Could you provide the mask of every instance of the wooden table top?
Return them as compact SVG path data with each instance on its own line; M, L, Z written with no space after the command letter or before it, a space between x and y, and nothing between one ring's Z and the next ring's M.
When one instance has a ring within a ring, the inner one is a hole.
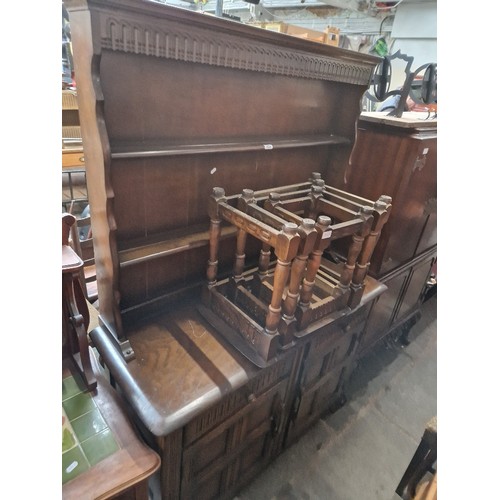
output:
M223 341L195 308L188 305L157 317L145 326L129 333L128 337L136 357L127 363L114 343L103 328L98 327L90 333L92 339L118 384L124 391L135 410L148 429L156 436L164 436L181 427L202 411L218 401L226 394L244 385L259 369Z
M190 303L150 320L144 327L138 327L127 335L136 357L128 363L124 360L117 345L103 327L98 327L89 334L113 376L142 422L155 436L165 436L182 427L202 412L221 400L225 395L241 387L262 371L249 361L218 334L196 309L196 305ZM387 287L368 277L368 284L362 305L383 292Z
M401 117L388 116L388 112L363 112L360 116L360 121L364 121L383 124L401 128L415 128L416 124L420 128L437 128L437 118L431 119L432 113L430 115L426 112L418 112L412 111L410 112L403 112Z

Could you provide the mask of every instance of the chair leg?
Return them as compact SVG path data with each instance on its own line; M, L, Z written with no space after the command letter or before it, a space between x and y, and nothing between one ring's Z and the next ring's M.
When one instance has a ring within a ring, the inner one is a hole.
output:
M437 459L437 435L435 431L428 428L425 431L420 443L401 480L396 489L396 493L405 500L411 499L415 494L417 486L420 481L427 472L433 472L432 468Z

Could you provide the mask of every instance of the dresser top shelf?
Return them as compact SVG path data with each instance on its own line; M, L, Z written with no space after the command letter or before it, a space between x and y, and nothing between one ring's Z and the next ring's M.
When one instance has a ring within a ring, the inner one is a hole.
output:
M404 112L400 118L388 115L386 112L365 112L360 114L360 122L366 121L367 122L382 124L405 129L426 128L437 128L437 118L431 119L429 114L426 112Z
M351 142L348 138L332 135L320 135L302 136L290 138L269 137L255 138L237 138L226 141L215 140L206 140L195 143L190 143L183 141L169 143L159 142L138 142L116 143L111 145L113 159L170 156L211 153L232 153L252 151L269 151L279 149L288 149L292 148L350 144Z

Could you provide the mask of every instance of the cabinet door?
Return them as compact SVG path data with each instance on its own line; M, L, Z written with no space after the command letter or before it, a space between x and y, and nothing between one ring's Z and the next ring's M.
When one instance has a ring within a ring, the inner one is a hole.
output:
M396 194L393 199L393 208L388 222L383 230L382 241L386 240L386 246L380 273L387 273L435 245L437 232L436 225L437 181L436 136L427 137L423 134L414 134L405 141L406 150L405 164L402 169L404 173ZM385 234L390 231L390 235Z
M343 378L346 370L345 366L341 365L333 368L325 372L321 371L322 375L318 376L315 382L307 387L301 386L297 394L294 406L294 413L290 422L286 439L286 445L288 446L301 436L326 410L334 405L337 400L341 398L342 386ZM325 357L324 361L328 364L332 353L328 353Z
M387 289L378 299L374 305L368 319L366 329L361 340L361 344L359 350L359 355L364 355L368 350L372 346L382 338L389 332L394 316L401 299L402 294L410 276L411 270L407 268L384 282L387 287Z
M368 307L362 307L352 314L345 317L334 327L316 334L306 347L293 408L286 439L286 445L290 444L295 440L316 420L326 411L334 406L343 396L343 385L349 373L353 362L361 333L364 328Z
M423 293L435 259L434 257L433 257L418 264L413 267L399 307L393 321L398 322L402 320L420 306Z
M250 397L248 404L237 413L184 450L182 465L182 474L181 497L185 499L200 499L228 498L265 467L279 451L284 423L284 408L287 385L288 381L284 380L256 398Z
M428 278L435 259L435 252L426 257L412 262L411 267L403 267L386 279L384 283L388 288L379 298L373 307L367 321L366 329L362 337L358 355L363 356L376 343L408 320L417 313L420 307Z

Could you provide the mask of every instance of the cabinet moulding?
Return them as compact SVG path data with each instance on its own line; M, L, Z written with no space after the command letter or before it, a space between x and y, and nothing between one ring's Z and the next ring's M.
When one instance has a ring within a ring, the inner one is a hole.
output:
M205 64L213 66L281 75L362 85L368 85L371 77L372 65L352 62L333 57L310 54L244 38L239 36L192 26L186 27L177 22L161 20L161 28L152 24L138 24L137 19L129 20L123 17L108 16L102 24L101 41L101 48L109 50L163 58L192 63Z

